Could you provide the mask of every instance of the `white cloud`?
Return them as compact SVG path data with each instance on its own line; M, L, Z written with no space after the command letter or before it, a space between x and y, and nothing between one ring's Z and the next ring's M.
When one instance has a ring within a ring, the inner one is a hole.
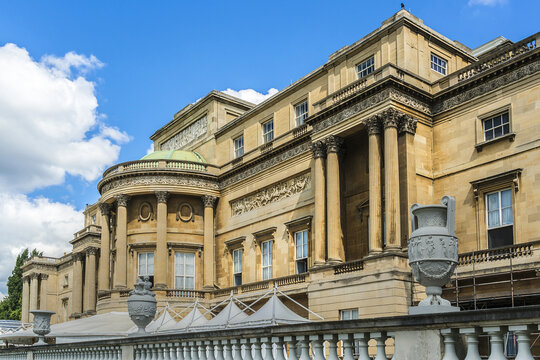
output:
M471 6L477 5L488 6L504 5L507 1L508 0L469 0L468 5Z
M146 152L146 156L147 155L155 151L154 148L154 143L152 142Z
M5 292L7 279L11 274L17 255L27 247L31 250L35 248L44 252L44 255L57 257L70 250L69 240L73 239L73 234L83 227L83 214L75 209L70 205L51 201L45 198L30 199L26 195L16 194L0 193L0 227L2 231L0 241L0 266L0 292Z
M92 181L99 177L104 169L116 161L120 150L120 144L129 140L128 135L118 129L105 125L102 121L104 117L97 113L98 102L95 93L95 84L81 76L93 69L101 68L103 64L94 56L88 57L71 52L62 57L44 56L40 63L32 59L26 50L14 44L6 44L0 48L0 155L0 190L26 192L36 189L63 183L66 173ZM77 74L71 78L72 72Z
M270 88L266 94L258 92L252 89L243 89L237 91L229 88L221 92L241 99L255 104L259 104L268 98L278 93L278 90L274 88Z

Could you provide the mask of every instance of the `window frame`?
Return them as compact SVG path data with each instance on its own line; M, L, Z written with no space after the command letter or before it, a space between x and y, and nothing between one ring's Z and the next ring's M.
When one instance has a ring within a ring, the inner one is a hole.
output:
M272 279L273 277L273 239L271 239L267 240L261 241L261 277L263 281ZM265 244L269 244L268 248L269 250L267 254L266 254L268 257L268 261L269 265L264 266L265 254ZM265 270L269 268L269 277L265 277Z
M245 151L245 149L244 145L245 145L244 139L244 135L242 134L234 138L233 139L233 149L234 159L236 159L240 158L244 155ZM240 140L241 138L242 146L237 148L237 140ZM241 153L239 153L239 149L241 149Z
M430 69L441 75L446 76L448 73L448 60L447 60L441 56L438 55L433 52L430 52ZM434 62L434 58L440 61L440 63L436 62ZM443 72L438 70L438 68L442 69L445 71ZM442 65L444 62L444 68Z
M309 245L309 236L308 229L301 229L303 230L295 231L293 235L294 247L295 274L299 274L306 273L308 270ZM298 257L297 234L302 234L302 249L305 253L303 257ZM305 263L305 271L300 272L298 267L299 262ZM305 245L304 243L305 240Z
M358 308L350 308L348 309L340 309L339 312L339 317L340 321L355 320L359 319L359 315ZM344 319L342 315L346 313L349 312L351 313L351 317L348 319ZM356 318L353 317L354 313L356 313Z
M498 140L499 138L503 138L512 133L511 128L510 114L509 110L505 110L496 114L485 117L481 119L481 123L483 139L483 142L489 142ZM493 121L500 116L501 124L496 126L494 124L490 129L486 130L486 123L489 121L495 122ZM502 133L496 137L495 132L496 128L502 128ZM488 140L486 135L488 131L493 131L493 137ZM505 125L507 125L508 130L505 133ZM504 122L504 115L506 115L506 122Z
M309 107L308 100L306 99L294 105L295 126L298 127L305 124L305 120L309 117ZM304 106L305 106L305 112L304 112L299 115L298 114L297 109Z
M514 189L511 187L506 187L493 191L485 192L484 195L485 224L487 245L487 249L494 249L499 247L510 246L515 244L514 228ZM490 245L489 234L490 231L509 227L513 228L512 229L512 244L495 247ZM493 194L498 194L498 217L499 225L497 226L490 227L489 222L489 213L490 213L488 196ZM502 193L508 191L510 194L511 205L510 208L512 216L512 222L509 224L503 224L503 214L502 197Z
M265 144L269 143L273 141L275 137L274 134L274 120L273 118L261 123L262 142ZM265 129L268 124L271 124L271 130L267 131L265 131ZM271 138L268 138L268 134L271 134Z
M137 276L139 277L150 276L154 276L155 255L153 251L144 251L142 252L138 252L137 255ZM140 268L141 254L145 256L145 263L146 273L141 275ZM150 275L148 272L148 255L151 254L152 256L152 272Z
M242 285L242 281L243 259L243 252L244 252L243 248L232 249L232 264L233 286L238 286ZM240 254L238 260L239 258L240 267L239 271L235 268L237 263L235 258L236 254ZM240 276L240 281L238 284L237 281L237 276Z
M372 55L369 57L357 64L355 66L357 76L357 80L359 80L373 73L375 69L375 64L374 55ZM365 64L369 62L371 62L371 63L361 69L360 68Z
M194 290L196 287L196 268L195 253L191 252L176 251L174 258L174 285L175 289L184 290ZM193 258L193 275L186 275L186 259L187 255ZM182 275L177 274L177 256L182 254L184 258L183 263L184 271ZM186 288L186 278L193 278L193 288ZM183 287L177 287L177 278L181 278L179 277L183 278Z

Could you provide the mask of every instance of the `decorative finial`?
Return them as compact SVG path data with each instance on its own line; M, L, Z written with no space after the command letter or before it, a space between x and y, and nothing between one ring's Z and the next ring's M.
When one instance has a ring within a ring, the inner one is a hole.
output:
M404 3L401 3L401 9L404 10L405 8L405 7Z

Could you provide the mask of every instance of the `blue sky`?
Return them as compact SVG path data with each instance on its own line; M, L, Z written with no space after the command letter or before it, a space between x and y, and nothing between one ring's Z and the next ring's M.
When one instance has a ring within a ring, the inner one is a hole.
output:
M0 103L22 107L0 115L0 149L10 160L0 160L0 199L5 204L0 206L0 227L7 228L0 237L0 250L13 255L26 246L42 247L51 255L59 255L75 229L82 227L80 212L86 203L94 203L99 197L96 186L102 168L113 163L137 159L145 155L150 145L149 136L172 118L175 112L214 89L251 89L263 93L272 88L281 89L324 63L332 52L359 39L376 28L401 7L399 1L275 1L271 2L235 1L176 2L170 1L5 1L0 4L0 43L4 57L14 60L3 64L25 63L20 74L27 74L30 67L46 83L41 89L48 89L42 97L29 76L13 76L12 83L0 81ZM427 1L405 1L406 8L438 32L473 48L501 35L515 41L539 31L540 0L490 0ZM0 260L0 293L5 292L4 282L11 269L12 255ZM40 136L40 130L48 135L52 128L75 134L68 143L54 136ZM61 113L57 111L63 95L67 99L85 99ZM12 220L29 214L35 218L33 224ZM37 97L40 103L37 111L32 113ZM54 216L65 217L59 226ZM24 136L30 128L35 138ZM61 81L63 90L53 87ZM36 122L22 125L29 118ZM49 79L40 69L52 74ZM30 87L20 85L26 80ZM85 173L84 166L93 170Z

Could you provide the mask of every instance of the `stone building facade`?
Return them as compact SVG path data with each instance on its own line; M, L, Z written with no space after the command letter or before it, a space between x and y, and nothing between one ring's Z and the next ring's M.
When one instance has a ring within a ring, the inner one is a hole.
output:
M540 52L536 46L540 33L514 43L501 37L473 50L432 30L407 11L401 10L364 38L331 54L329 61L257 106L216 91L177 112L171 121L151 135L156 151L140 160L118 164L106 170L98 186L101 197L97 203L86 208L84 228L72 239L73 251L60 258L33 258L24 265L23 321L29 321L29 309L55 310L54 322L127 308L127 294L138 276L150 275L161 307L168 303L178 307L197 299L208 305L216 304L232 293L255 299L257 293L274 285L328 320L406 314L419 295L407 263L407 240L411 230L410 205L437 203L444 194L456 198L456 230L459 240L460 262L455 280L445 289L445 296L462 307L523 305L539 300L536 273L540 260L537 249L540 238Z

